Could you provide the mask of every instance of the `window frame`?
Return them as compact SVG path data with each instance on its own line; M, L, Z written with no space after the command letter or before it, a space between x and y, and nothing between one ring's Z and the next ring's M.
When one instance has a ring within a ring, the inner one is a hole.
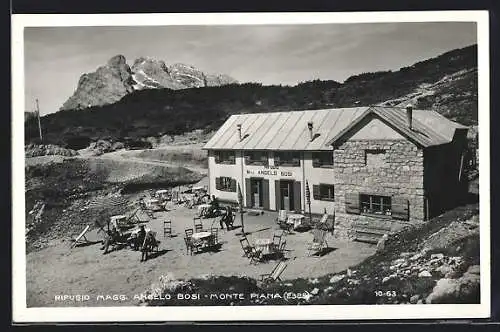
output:
M319 199L317 200L324 201L329 201L334 202L335 200L335 189L333 184L321 183L318 184L319 188ZM326 188L325 187L329 188L327 190L331 188L332 197L324 197L322 194L322 188Z
M245 151L244 154L245 165L269 166L269 155L267 151ZM260 155L259 159L255 158L255 155ZM265 161L264 159L263 157L265 157Z
M278 151L274 152L274 166L295 167L300 167L301 165L301 156L299 151ZM288 159L283 159L282 156L286 156L288 155L292 157ZM293 158L294 155L298 156L297 157ZM295 158L298 161L294 161Z
M220 186L218 190L221 191L229 192L233 192L233 190L231 188L231 182L233 181L233 177L221 176L219 177L220 181Z
M236 155L235 151L229 150L216 150L215 153L215 163L218 164L235 165L236 163ZM226 158L222 158L225 154ZM231 156L228 159L227 156L227 155Z
M379 194L369 193L359 193L359 204L360 214L363 215L374 216L384 218L392 218L392 196L388 196ZM365 211L366 204L370 207ZM378 209L374 208L379 205ZM379 200L379 202L376 201Z
M319 151L317 152L312 152L312 164L313 168L334 168L333 151ZM319 154L324 154L324 155L328 154L331 158L327 158L329 159L328 163L325 163L325 159L323 158L315 158L315 155L321 155ZM318 162L315 161L318 160Z

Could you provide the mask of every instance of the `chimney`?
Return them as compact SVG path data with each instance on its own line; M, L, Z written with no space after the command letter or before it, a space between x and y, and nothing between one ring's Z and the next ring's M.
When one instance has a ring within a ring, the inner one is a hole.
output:
M242 134L241 129L242 125L241 124L237 124L237 128L239 136L239 139L241 142L242 138Z
M406 107L407 123L409 128L412 129L412 114L413 108L411 104L407 105Z
M313 133L313 122L311 121L310 120L307 124L309 131L310 136L310 140L312 141L314 136Z

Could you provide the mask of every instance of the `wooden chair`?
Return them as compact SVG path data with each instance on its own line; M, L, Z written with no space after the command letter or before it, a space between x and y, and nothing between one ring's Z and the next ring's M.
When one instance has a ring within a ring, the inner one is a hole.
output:
M211 228L212 242L213 245L217 245L219 243L218 240L218 228Z
M309 245L308 250L308 254L310 257L312 252L317 253L328 247L328 245L326 241L326 235L327 231L326 230L318 229L314 229L312 230L313 236L313 240L311 244Z
M195 224L195 229L194 229L196 233L204 231L203 230L203 225L201 224Z
M273 245L277 248L279 248L283 234L279 234L279 235L275 233L274 235L273 233Z
M192 238L190 237L184 237L184 241L186 246L186 254L188 254L192 255L193 253L193 249Z
M194 217L193 220L195 232L199 232L203 231L203 224L201 218L197 217Z
M188 229L185 229L185 233L186 237L191 238L194 232L192 228Z
M266 274L262 274L260 277L260 281L266 283L278 281L278 280L281 281L280 277L284 270L286 269L287 265L284 261L280 261L273 269L270 273Z
M283 258L285 258L286 246L286 240L284 240L279 246L277 250L278 254Z
M242 248L244 252L244 256L249 258L251 264L254 263L258 262L260 257L260 252L253 246L249 243L248 238L244 237L239 240Z
M168 221L164 221L163 225L164 237L165 239L168 235L168 237L172 237L172 233L171 220L166 220Z

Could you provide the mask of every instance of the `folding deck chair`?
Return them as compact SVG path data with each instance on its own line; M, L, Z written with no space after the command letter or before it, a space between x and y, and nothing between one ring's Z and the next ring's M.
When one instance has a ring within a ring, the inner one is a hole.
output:
M328 247L328 245L326 241L326 235L327 231L326 230L318 229L314 229L312 230L313 236L313 240L308 249L308 256L311 256L311 253L318 253Z
M270 282L281 281L280 276L283 272L286 269L287 265L284 261L280 261L273 269L270 273L260 275L260 281L263 282L269 283Z
M90 228L90 225L86 225L86 226L84 229L77 237L73 239L74 243L71 245L70 249L72 249L77 246L77 245L82 244L90 243L91 242L87 239L85 234L87 233Z

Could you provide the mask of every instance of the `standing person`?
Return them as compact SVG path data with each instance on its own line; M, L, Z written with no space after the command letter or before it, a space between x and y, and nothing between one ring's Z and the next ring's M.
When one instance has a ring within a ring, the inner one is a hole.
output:
M216 212L219 208L219 203L215 195L212 195L212 200L210 202L210 206L211 206L209 211L209 215L215 215Z
M141 225L140 228L139 232L138 232L135 244L135 249L136 251L139 250L142 245L143 245L146 234L145 228L144 225Z
M144 242L141 249L141 262L146 261L147 261L149 251L154 247L156 240L153 235L152 232L148 232L145 237L144 240Z

